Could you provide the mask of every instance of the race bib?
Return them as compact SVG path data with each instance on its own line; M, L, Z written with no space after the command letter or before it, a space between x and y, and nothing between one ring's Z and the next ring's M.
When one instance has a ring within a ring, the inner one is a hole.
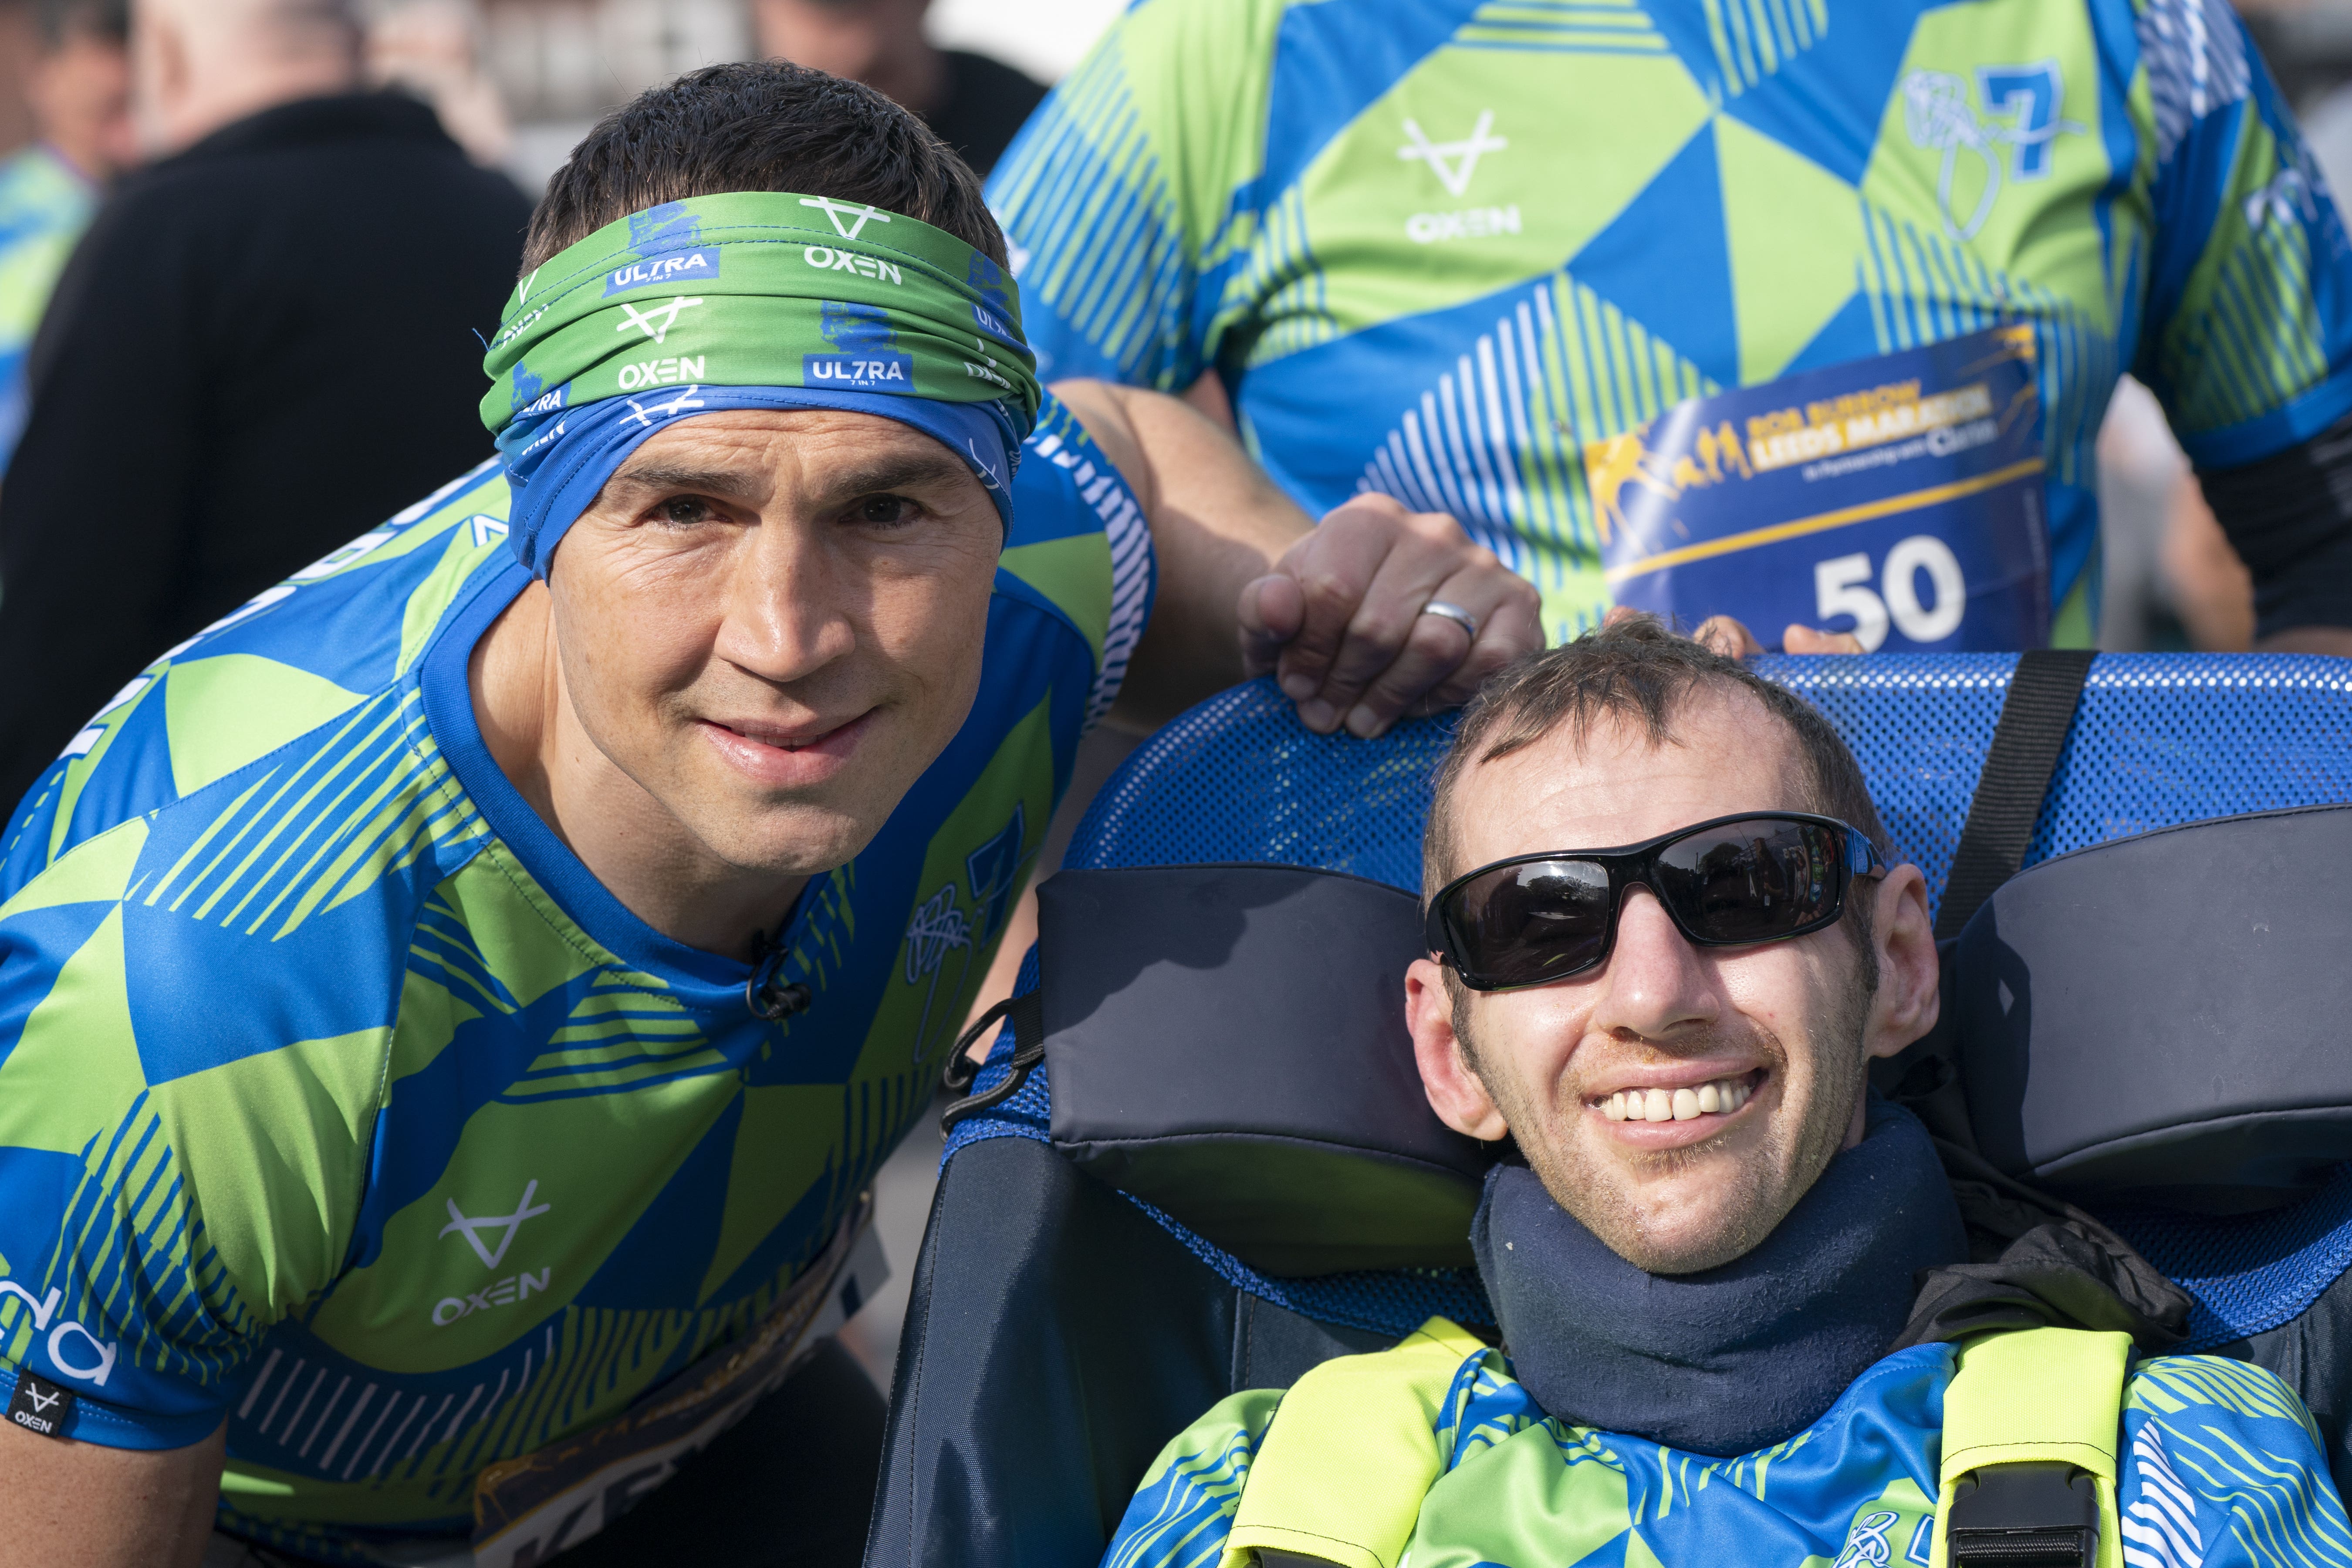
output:
M1792 623L1855 635L1866 651L2002 651L2046 645L2051 617L2041 423L2032 329L2018 324L1691 401L1637 428L1583 447L1608 579L1617 602L1691 627L1715 614L1735 616L1769 646Z

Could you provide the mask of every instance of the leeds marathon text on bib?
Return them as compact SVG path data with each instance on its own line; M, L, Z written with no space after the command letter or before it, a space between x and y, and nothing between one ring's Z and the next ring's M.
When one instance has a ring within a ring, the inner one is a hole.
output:
M1731 615L1769 643L1791 622L1855 635L1866 651L1989 651L2038 647L2049 640L2051 616L2041 421L2031 329L2011 325L1681 404L1652 423L1584 447L1607 576L1618 603L1694 626L1713 615Z

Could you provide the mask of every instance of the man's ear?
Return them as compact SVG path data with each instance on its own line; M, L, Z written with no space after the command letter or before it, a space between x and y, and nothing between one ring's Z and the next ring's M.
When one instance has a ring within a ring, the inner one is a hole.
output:
M1864 1034L1867 1055L1889 1058L1930 1031L1939 1016L1939 961L1927 909L1924 874L1907 862L1895 867L1878 881L1874 906L1873 938L1876 949L1879 985L1869 1010Z
M1504 1119L1469 1063L1454 1025L1452 1000L1440 965L1425 957L1412 963L1405 977L1406 1014L1419 1070L1429 1102L1442 1121L1455 1131L1483 1142L1496 1142L1508 1133Z

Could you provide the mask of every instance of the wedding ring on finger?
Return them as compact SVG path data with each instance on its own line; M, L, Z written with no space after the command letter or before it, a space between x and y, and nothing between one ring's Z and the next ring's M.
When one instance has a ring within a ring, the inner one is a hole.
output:
M1446 601L1433 599L1424 605L1420 613L1424 616L1434 616L1453 622L1464 628L1473 644L1476 641L1481 626L1476 616L1460 605Z

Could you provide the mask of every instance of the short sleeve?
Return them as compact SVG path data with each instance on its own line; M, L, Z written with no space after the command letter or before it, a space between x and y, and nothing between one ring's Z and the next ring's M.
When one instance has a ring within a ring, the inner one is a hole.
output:
M303 1037L304 1008L217 928L148 897L187 852L170 813L133 818L73 847L0 905L0 1390L27 1368L77 1396L62 1435L112 1447L163 1449L198 1442L218 1426L258 1336L331 1281L349 1245L382 1083L383 1054L374 1037ZM232 999L256 1020L251 1033L213 1027Z
M1236 323L1224 298L1240 277L1259 223L1251 191L1263 160L1266 92L1283 0L1144 0L1128 12L1076 70L1050 94L1002 159L989 185L989 198L1010 238L1023 298L1024 329L1046 378L1089 376L1181 392L1219 359L1223 338Z
M2241 23L2224 0L2147 0L2136 22L2150 111L2143 133L2152 142L2154 244L2147 259L2147 316L2133 371L2157 392L2182 444L2200 469L2232 468L2268 457L2316 435L2352 410L2352 242L2315 163ZM2143 264L2128 255L2117 266Z
M2216 1356L2172 1356L2147 1362L2126 1384L2117 1501L2123 1560L2128 1568L2250 1568L2275 1563L2352 1564L2352 1527L2329 1477L2311 1417L2296 1395L2267 1370Z
M1018 590L1043 601L1086 638L1094 656L1094 674L1084 721L1091 729L1115 703L1138 642L1148 622L1156 592L1156 559L1147 520L1130 488L1065 404L1049 394L1024 452L1013 487L1013 524L1000 561L1000 581L1010 575Z
M1219 1403L1164 1447L1143 1479L1102 1561L1103 1568L1186 1568L1215 1563L1229 1535L1251 1465L1283 1397L1280 1390L1238 1392Z

